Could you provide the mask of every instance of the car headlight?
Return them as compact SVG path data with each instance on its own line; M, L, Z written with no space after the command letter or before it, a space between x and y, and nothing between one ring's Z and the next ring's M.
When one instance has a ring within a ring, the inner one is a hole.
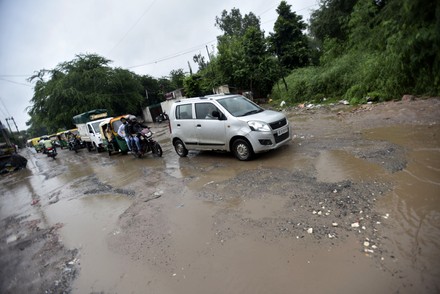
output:
M252 131L271 131L271 130L268 124L260 121L248 121L248 124Z

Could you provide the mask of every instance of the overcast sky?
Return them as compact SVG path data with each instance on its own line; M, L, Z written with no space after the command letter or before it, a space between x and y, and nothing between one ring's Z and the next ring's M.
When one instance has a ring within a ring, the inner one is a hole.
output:
M125 68L142 75L149 75L157 78L169 75L170 71L181 68L188 73L188 60L194 72L198 66L192 62L192 57L200 52L207 61L206 45L210 50L215 50L216 37L222 33L215 25L215 19L224 10L230 12L232 8L238 8L243 16L251 11L260 18L262 28L267 34L273 31L273 26L277 16L276 10L281 0L117 0L0 0L0 121L7 126L6 119L13 117L19 130L27 129L25 122L30 119L26 112L33 94L33 84L27 82L27 78L40 69L52 69L62 62L73 60L77 54L94 53L111 60L111 66ZM304 21L308 22L311 11L318 8L319 0L287 0L293 11L302 16ZM12 130L17 131L12 120L8 120Z

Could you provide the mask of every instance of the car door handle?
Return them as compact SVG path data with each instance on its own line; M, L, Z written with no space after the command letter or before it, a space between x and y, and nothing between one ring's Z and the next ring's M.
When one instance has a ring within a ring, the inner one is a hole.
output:
M196 127L201 127L201 124L197 124Z
M176 125L179 127L182 125L178 124Z

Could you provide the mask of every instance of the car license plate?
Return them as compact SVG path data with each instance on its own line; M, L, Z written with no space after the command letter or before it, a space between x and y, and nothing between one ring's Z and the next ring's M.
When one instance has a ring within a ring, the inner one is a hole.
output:
M280 129L277 130L277 135L280 136L285 133L287 133L288 129L287 125L286 127L284 127Z

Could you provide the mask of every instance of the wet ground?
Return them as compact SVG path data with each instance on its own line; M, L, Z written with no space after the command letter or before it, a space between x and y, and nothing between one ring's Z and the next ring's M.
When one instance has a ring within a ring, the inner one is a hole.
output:
M82 150L77 154L61 149L56 161L24 149L21 154L28 158L28 168L0 178L1 253L0 260L0 293L309 293L440 293L440 99L430 99L351 107L341 105L291 109L286 112L293 126L294 138L290 144L276 151L264 154L249 162L239 162L231 154L210 152L192 153L186 158L179 158L170 145L165 124L153 127L165 153L161 159L150 156L140 159L129 156L92 153Z

